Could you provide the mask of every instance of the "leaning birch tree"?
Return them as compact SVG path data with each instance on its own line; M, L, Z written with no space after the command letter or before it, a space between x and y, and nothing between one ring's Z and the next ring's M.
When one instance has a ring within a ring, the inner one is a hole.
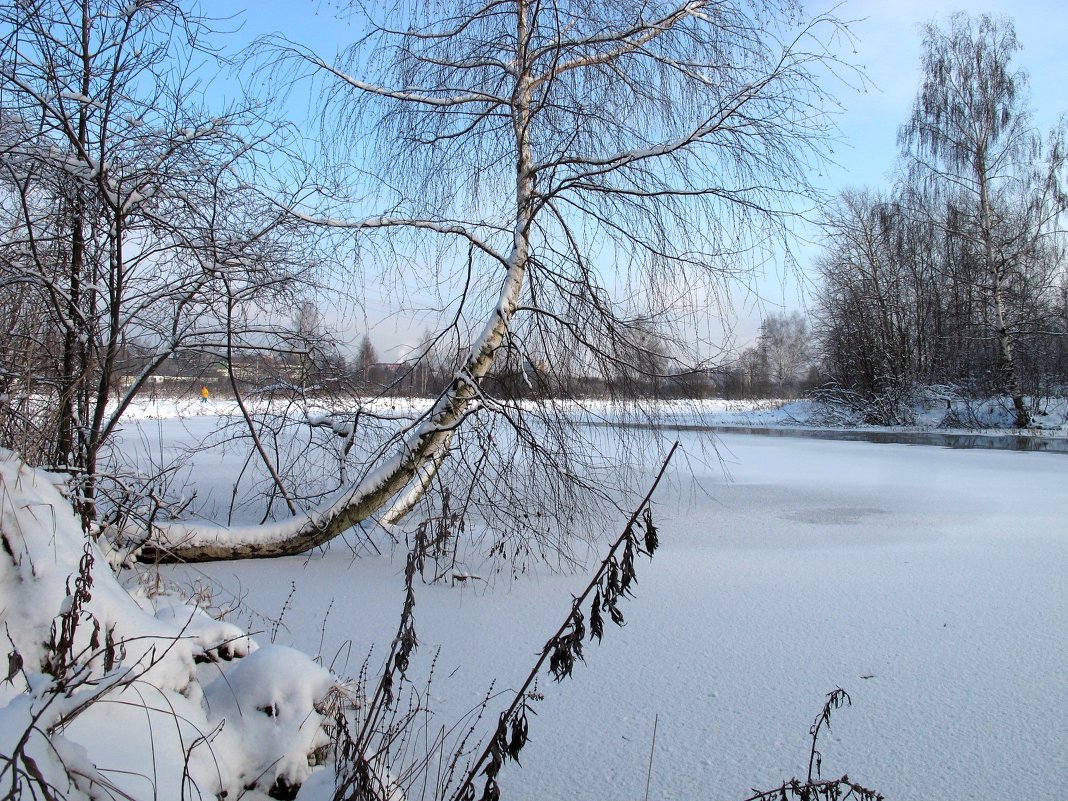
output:
M480 0L476 2L400 3L379 11L359 4L361 39L337 59L327 59L298 43L276 36L258 43L274 84L319 81L336 162L316 193L307 193L288 210L307 221L353 234L366 253L452 286L451 322L435 335L433 345L455 342L455 369L425 413L399 431L342 493L320 506L266 526L221 528L186 520L158 523L145 547L154 556L188 561L285 555L306 551L367 520L397 521L442 473L462 469L470 485L485 484L493 460L463 458L463 434L491 415L505 421L513 436L498 465L536 452L567 482L582 483L542 430L525 422L528 411L493 396L486 381L495 365L512 358L520 367L578 353L596 369L634 363L650 321L673 310L694 287L719 288L786 243L790 219L816 199L809 178L827 154L831 101L824 85L839 72L829 47L846 29L834 18L805 19L798 2L754 4L734 0L608 1ZM459 319L483 318L466 342Z

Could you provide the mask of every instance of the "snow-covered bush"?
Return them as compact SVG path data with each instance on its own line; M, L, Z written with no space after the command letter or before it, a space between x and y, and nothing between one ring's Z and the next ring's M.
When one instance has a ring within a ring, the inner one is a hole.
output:
M277 646L260 647L242 630L168 596L153 598L119 583L93 539L86 535L62 491L59 477L28 467L9 452L0 452L0 627L8 657L6 680L0 686L0 787L6 797L184 799L269 795L290 799L323 758L328 741L325 717L316 709L337 685L330 673L299 652Z
M820 425L848 427L860 425L895 426L912 425L915 421L915 410L914 387L908 383L900 385L890 385L876 392L865 392L835 384L826 385L810 392L809 397L820 404L819 412L814 413L810 421Z
M269 789L274 798L292 798L317 765L324 761L330 741L324 726L327 722L321 706L336 683L329 671L313 663L300 651L277 645L267 645L242 659L204 689L206 702L212 716L225 722L219 739L231 739L225 745L239 767L237 777L241 786L257 785Z

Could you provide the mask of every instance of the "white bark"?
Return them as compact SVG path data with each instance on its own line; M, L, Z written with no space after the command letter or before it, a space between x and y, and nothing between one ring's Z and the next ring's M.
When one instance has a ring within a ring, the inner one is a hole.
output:
M531 78L523 73L517 82L514 99L513 127L518 157L516 172L516 214L513 232L513 248L505 261L507 270L496 305L478 339L472 344L470 357L427 416L401 442L392 456L336 501L320 509L276 523L252 527L218 527L174 521L157 524L144 550L144 558L185 561L272 557L301 553L324 543L376 513L415 479L426 460L433 460L447 448L453 433L476 400L478 383L488 374L520 299L528 258L533 186L532 157L529 141ZM520 43L526 41L525 2L519 2L518 31Z

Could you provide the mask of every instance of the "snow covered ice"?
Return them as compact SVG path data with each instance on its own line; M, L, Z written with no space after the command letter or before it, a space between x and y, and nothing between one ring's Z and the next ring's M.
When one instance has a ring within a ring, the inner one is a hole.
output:
M821 741L824 777L849 776L893 799L988 798L1058 799L1068 779L1068 682L1064 681L1068 646L1068 536L1064 502L1068 459L1061 455L723 435L716 442L722 465L707 450L707 434L683 434L684 453L654 502L662 545L653 561L639 564L635 600L626 604L627 626L608 630L567 682L542 681L521 768L510 764L500 774L504 799L595 799L644 796L654 716L659 720L649 797L738 799L806 772L809 727L829 691L841 686L852 695L853 707L837 711ZM236 786L272 757L268 745L291 743L293 777L310 776L300 798L328 797L333 771L315 769L305 758L322 744L315 705L336 675L353 676L370 650L390 643L403 597L401 559L353 555L337 546L304 557L168 568L163 576L181 585L212 586L216 604L236 608L223 624L171 597L143 625L185 631L161 687L170 705L209 730L227 720L214 742L221 759L216 780ZM512 580L471 564L481 581L417 585L416 627L420 642L409 675L418 688L438 653L428 704L438 725L448 725L481 703L487 689L517 686L586 578L541 570ZM89 757L131 764L145 758L133 736L100 744L105 722L87 715L63 734L72 749L86 745ZM169 445L210 422L208 413L183 424L165 413L145 423ZM248 657L192 664L196 652L224 642ZM14 688L5 684L5 739L18 712ZM150 797L148 778L124 779L123 787L137 798ZM206 482L223 482L225 464L194 473ZM226 732L239 704L246 722ZM299 718L314 725L281 730ZM225 671L229 694L213 678ZM294 650L321 657L322 668Z
M891 798L1058 798L1068 774L1068 682L1063 681L1068 643L1068 531L1064 512L1068 459L1059 455L723 435L717 440L724 465L701 457L701 434L685 434L686 457L656 501L662 546L653 562L639 566L637 598L626 607L626 628L606 632L602 647L589 647L571 682L544 684L521 769L509 765L500 778L507 799L642 797L654 714L659 716L653 798L738 798L806 771L809 728L827 693L839 685L853 695L854 707L837 712L821 746L825 777L849 776ZM434 711L446 721L476 706L493 678L503 687L518 684L585 577L552 574L458 587L420 586L417 597L418 663L425 667L439 646ZM251 609L276 614L292 579L297 586L282 640L352 671L373 644L390 640L401 601L400 566L387 558L353 558L345 548L307 558L203 566L199 569L225 585L242 586Z

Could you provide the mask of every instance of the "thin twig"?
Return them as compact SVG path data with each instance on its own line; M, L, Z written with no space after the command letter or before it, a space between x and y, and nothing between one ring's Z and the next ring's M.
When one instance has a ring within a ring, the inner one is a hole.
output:
M650 792L651 779L658 724L658 713L654 717L654 726L647 773L647 780L644 801L648 801Z

